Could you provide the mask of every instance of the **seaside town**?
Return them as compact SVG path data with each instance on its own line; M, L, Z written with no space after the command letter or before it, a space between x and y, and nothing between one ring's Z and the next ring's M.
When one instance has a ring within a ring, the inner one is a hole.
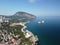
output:
M38 41L38 37L33 34L33 33L26 29L28 27L24 25L29 22L17 22L11 23L9 19L4 17L0 17L0 45L37 45L36 41L37 42Z

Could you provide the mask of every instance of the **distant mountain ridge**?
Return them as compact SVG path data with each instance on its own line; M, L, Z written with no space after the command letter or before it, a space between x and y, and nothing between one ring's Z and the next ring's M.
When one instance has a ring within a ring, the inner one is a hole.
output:
M10 16L0 15L1 18L1 16L4 17L11 19L15 19L16 21L16 19L25 20L30 20L35 18L36 16L33 15L25 12L16 12L14 15Z
M35 18L35 16L31 14L24 12L17 12L13 15L11 16L14 18L21 18L30 19Z

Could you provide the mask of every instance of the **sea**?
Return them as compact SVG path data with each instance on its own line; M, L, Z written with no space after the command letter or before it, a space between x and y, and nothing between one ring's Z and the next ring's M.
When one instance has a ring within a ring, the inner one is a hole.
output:
M39 42L38 40L38 45L60 45L60 16L41 16L37 17L34 19L30 21L31 22L26 25L28 30L32 32L33 34L38 36ZM42 20L46 21L42 24L37 23Z

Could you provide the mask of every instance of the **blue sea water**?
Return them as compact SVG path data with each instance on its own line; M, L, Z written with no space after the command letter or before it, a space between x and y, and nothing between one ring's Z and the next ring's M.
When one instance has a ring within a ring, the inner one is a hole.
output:
M38 45L60 45L60 16L49 16L41 17L42 16L38 17L30 21L31 22L27 24L27 29L34 33L34 34L38 36L39 40L39 41ZM39 22L40 20L44 20L46 22L43 24L38 24L38 20Z

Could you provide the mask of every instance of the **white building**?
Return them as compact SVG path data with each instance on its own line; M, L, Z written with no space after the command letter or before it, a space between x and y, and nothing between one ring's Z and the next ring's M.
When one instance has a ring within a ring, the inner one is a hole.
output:
M0 23L5 22L9 22L9 19L1 16L0 19Z
M25 32L27 32L25 34L25 38L28 38L32 36L31 33L31 31L30 33L27 29Z
M9 19L4 17L0 16L0 25L1 27L2 23L8 23L9 21Z
M2 23L3 22L2 15L0 18L0 23Z

